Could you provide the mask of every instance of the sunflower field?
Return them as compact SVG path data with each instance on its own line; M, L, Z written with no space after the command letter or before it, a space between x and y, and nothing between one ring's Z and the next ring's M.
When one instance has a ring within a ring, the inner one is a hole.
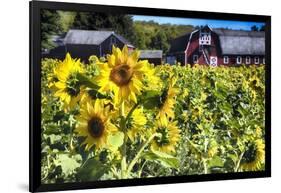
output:
M41 180L42 184L106 180L167 176L188 175L264 170L265 154L264 150L265 94L264 65L256 65L233 67L184 66L167 64L158 66L154 66L145 60L139 60L139 51L129 52L126 46L122 50L113 47L112 54L103 59L92 55L86 64L68 54L63 61L55 59L42 59L41 74L41 109L42 141Z

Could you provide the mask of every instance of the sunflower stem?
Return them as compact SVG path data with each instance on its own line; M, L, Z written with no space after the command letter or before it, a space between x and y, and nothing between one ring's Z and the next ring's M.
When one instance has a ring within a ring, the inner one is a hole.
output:
M126 141L127 136L125 134L124 141L122 148L122 153L121 168L121 177L122 179L126 179L127 177L127 171L126 173L127 169L127 165L126 154L126 143L127 139Z
M208 174L208 170L207 161L206 159L203 159L204 173L204 174Z
M121 168L121 178L124 179L128 177L129 172L128 172L126 156L126 145L128 136L127 135L126 129L126 125L128 121L132 114L139 104L140 103L136 103L129 112L125 118L125 106L124 101L122 101L120 109L122 118L121 120L120 127L121 131L123 131L124 135L124 141L122 147L122 151Z
M136 103L129 112L126 117L124 123L125 121L125 125L126 124L134 111L137 107L138 107L139 103Z
M132 161L130 163L127 170L127 173L130 173L132 169L140 157L146 146L147 147L149 144L154 138L155 137L159 135L158 133L155 133L149 137L147 141L142 144L136 155Z
M127 138L126 127L125 108L124 101L121 102L120 111L121 117L120 128L121 130L124 134L124 139L121 149L122 158L121 161L121 179L125 179L127 175L126 174L127 167L126 154L126 146Z
M240 155L235 167L234 172L238 172L240 165L242 159L244 154L244 150Z
M188 143L192 146L192 148L202 156L203 156L203 155L202 151L198 149L194 143L187 138Z
M138 177L141 178L141 175L144 167L147 162L147 160L145 160L141 167L141 168L138 173Z

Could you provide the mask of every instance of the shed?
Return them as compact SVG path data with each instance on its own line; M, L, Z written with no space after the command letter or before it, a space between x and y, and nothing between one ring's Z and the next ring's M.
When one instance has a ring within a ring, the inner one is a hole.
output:
M154 65L158 65L162 64L163 51L161 50L140 50L140 59L143 60L147 60L151 63L156 64Z

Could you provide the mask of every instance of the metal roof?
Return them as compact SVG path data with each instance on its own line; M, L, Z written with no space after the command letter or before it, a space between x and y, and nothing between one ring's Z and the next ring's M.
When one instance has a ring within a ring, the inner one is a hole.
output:
M78 44L95 45L99 45L109 37L112 35L113 35L125 44L127 44L130 46L132 46L129 41L128 41L123 37L114 33L114 31L105 31L87 30L82 30L72 29L68 31L64 40L64 43L67 44Z
M265 53L265 33L263 32L251 31L233 30L229 30L215 29L213 31L218 34L223 55L232 55L230 54L237 55L264 55Z
M148 58L146 59L151 58L162 58L163 51L161 50L140 50L140 58Z

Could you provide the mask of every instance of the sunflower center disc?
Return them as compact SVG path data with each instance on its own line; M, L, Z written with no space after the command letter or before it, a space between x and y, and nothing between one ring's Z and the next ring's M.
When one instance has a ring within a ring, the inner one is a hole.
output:
M169 138L168 129L164 127L162 128L157 128L157 133L161 133L161 137L155 137L156 143L160 146L164 146L169 144Z
M132 71L129 65L123 64L125 65L120 65L113 68L111 71L110 75L110 79L119 86L123 86L128 84L130 81L132 77Z
M88 127L89 133L90 133L92 137L97 138L101 136L102 136L104 129L104 125L101 119L96 117L92 118L88 123Z
M168 95L168 91L169 90L165 89L159 99L158 107L161 108L162 108L164 104L167 99Z
M69 95L72 96L76 96L78 95L80 91L80 87L79 80L77 78L77 74L71 74L68 78L67 83L66 81L67 87L68 88L66 88Z

